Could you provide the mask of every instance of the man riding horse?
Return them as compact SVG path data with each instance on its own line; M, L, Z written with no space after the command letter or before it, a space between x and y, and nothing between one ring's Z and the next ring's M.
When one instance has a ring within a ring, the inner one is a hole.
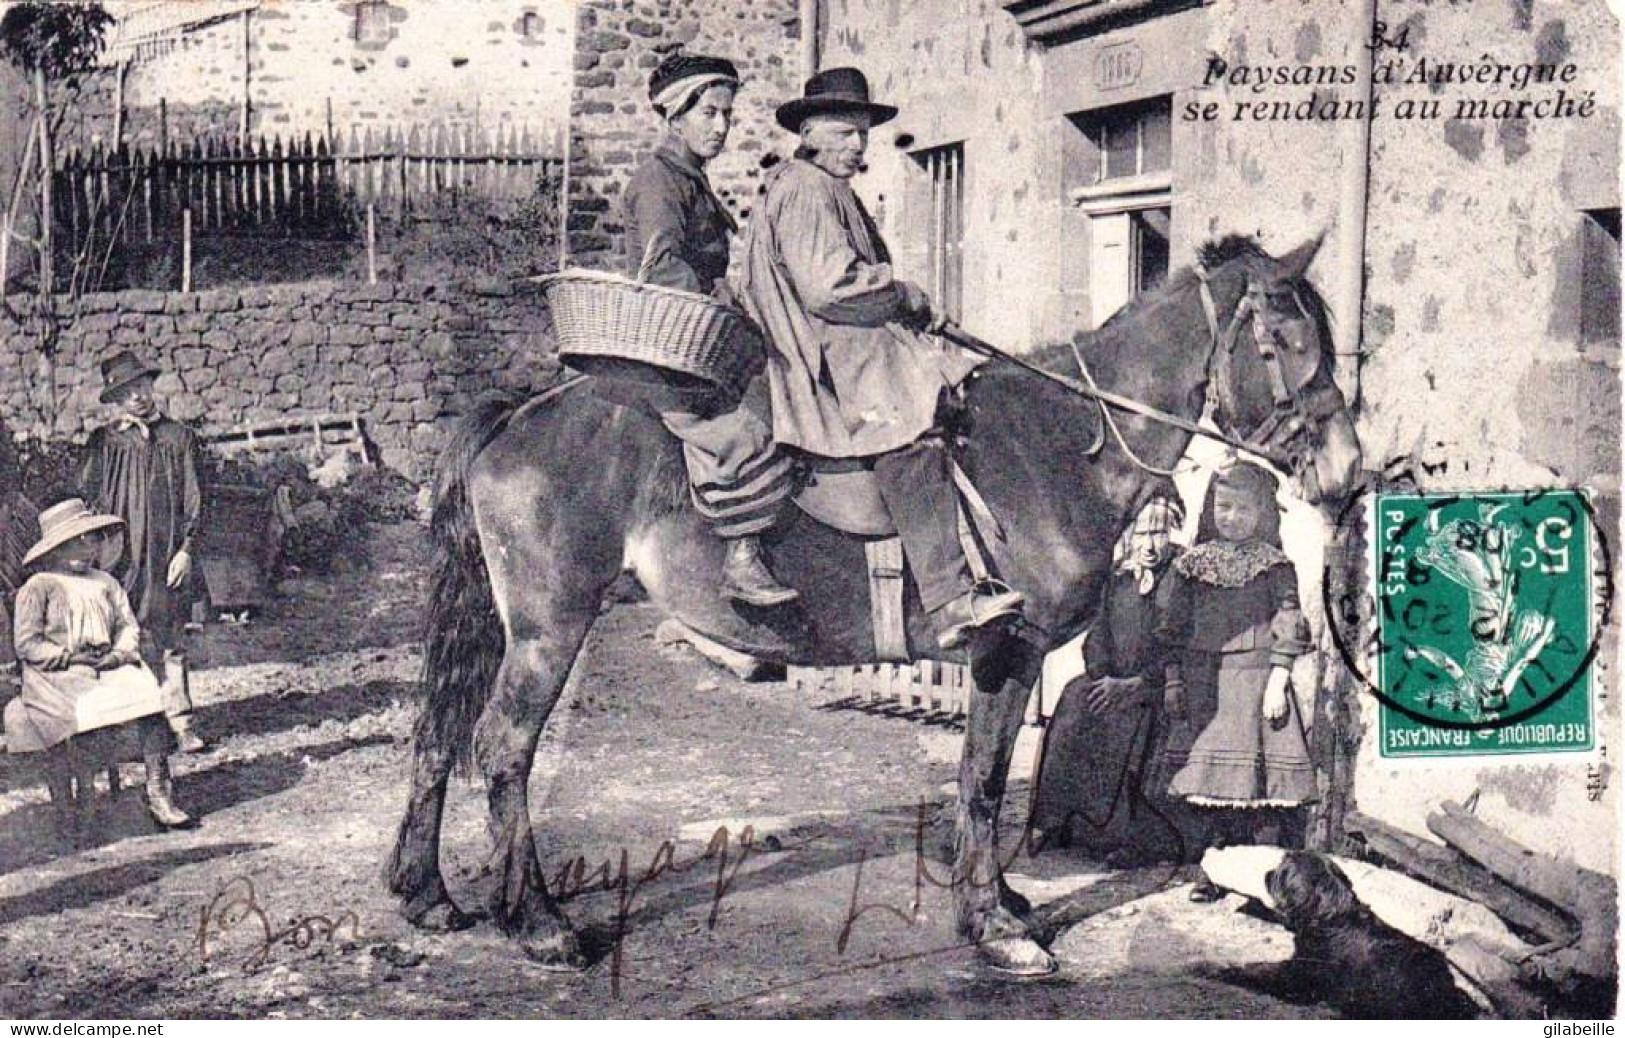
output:
M1045 647L1081 634L1095 613L1122 525L1159 492L1209 409L1219 436L1290 457L1330 501L1349 490L1361 467L1353 420L1332 377L1331 342L1323 304L1305 275L1317 241L1275 259L1251 240L1229 237L1204 246L1197 269L1183 270L1063 351L1087 379L1140 413L1119 419L1051 373L1006 360L965 379L975 360L918 331L941 321L923 293L893 276L880 235L847 183L861 160L868 128L896 113L871 101L861 74L836 69L809 80L803 97L778 109L779 123L802 135L803 151L774 177L747 236L743 301L774 342L768 358L776 438L785 449L823 458L860 459L873 469L941 638L953 643L981 622L1022 613L1026 636L990 631L968 643L972 681L956 798L951 885L956 928L996 970L1029 976L1055 969L1029 904L1004 881L999 825L1013 747ZM557 851L553 832L532 829L529 792L537 746L615 579L629 569L660 609L714 640L769 661L818 667L876 662L863 545L817 520L790 522L770 537L773 565L801 594L797 611L737 609L716 600L730 550L707 518L679 501L678 453L668 428L645 407L622 406L573 378L527 401L484 399L460 423L437 472L423 711L413 732L412 788L385 875L405 917L424 929L459 930L476 922L453 901L440 866L441 825L452 770L469 763L484 777L489 816L488 919L545 969L583 969L589 960L542 867ZM940 396L959 383L967 413L999 417L969 424L959 460L1005 531L988 553L1023 596L976 593L958 544L947 449L934 429ZM697 197L704 181L679 167L668 171L682 196ZM786 857L765 867L792 877L807 865Z
M857 69L837 67L809 78L803 96L777 107L778 124L802 138L794 158L773 175L746 237L742 291L745 305L776 348L768 364L776 441L819 459L861 459L876 475L880 496L897 529L922 599L943 649L958 647L973 629L1020 614L1022 595L975 586L959 539L956 495L947 447L937 423L939 403L982 360L930 334L947 322L920 288L895 276L877 227L849 183L861 165L870 128L894 118L898 109L870 101L867 79Z

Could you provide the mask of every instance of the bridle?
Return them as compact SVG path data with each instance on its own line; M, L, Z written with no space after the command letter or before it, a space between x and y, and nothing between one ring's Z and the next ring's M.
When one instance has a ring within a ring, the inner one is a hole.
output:
M1296 477L1312 463L1314 450L1325 422L1342 407L1341 397L1334 384L1313 388L1322 363L1321 325L1304 304L1299 284L1289 286L1294 313L1280 320L1272 319L1267 283L1249 273L1246 285L1226 326L1221 330L1210 285L1211 273L1199 262L1193 269L1198 280L1201 303L1209 327L1210 342L1206 368L1206 407L1219 416L1234 409L1225 406L1232 380L1231 369L1244 324L1250 329L1252 342L1269 378L1272 409L1255 428L1238 434L1245 450L1276 462ZM1300 355L1308 348L1289 332L1290 324L1310 325L1315 334L1313 364L1306 368Z
M1315 364L1308 378L1297 379L1281 355L1281 345L1294 350L1283 323L1271 321L1264 284L1251 275L1228 323L1221 328L1210 283L1212 274L1199 263L1194 268L1210 338L1203 368L1207 395L1204 412L1224 413L1228 382L1227 372L1244 323L1248 324L1271 379L1273 407L1270 415L1247 435L1233 436L1098 386L1075 340L1070 345L1082 379L1082 383L1039 367L949 325L938 334L973 352L1003 360L1098 403L1106 426L1132 464L1157 476L1173 476L1175 469L1155 466L1136 455L1124 436L1112 411L1123 410L1265 459L1296 476L1312 463L1312 445L1321 426L1342 405L1336 386L1314 393L1304 393L1322 363L1318 340ZM1318 328L1294 287L1293 296L1299 319ZM1103 443L1105 431L1087 453L1095 453Z

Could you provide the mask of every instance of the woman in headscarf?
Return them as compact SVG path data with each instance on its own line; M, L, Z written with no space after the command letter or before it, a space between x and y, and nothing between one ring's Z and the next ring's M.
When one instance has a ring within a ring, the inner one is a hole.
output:
M1153 636L1167 607L1169 581L1164 579L1179 550L1170 537L1183 518L1178 500L1160 496L1147 504L1121 538L1100 614L1091 628L1084 647L1085 674L1067 684L1046 735L1039 789L1032 822L1044 846L1065 845L1100 854L1115 866L1178 858L1185 835L1180 831L1160 790L1146 787L1147 771L1164 738L1163 685L1167 660Z
M645 282L732 300L726 283L731 237L738 225L711 188L704 167L724 149L732 124L734 99L741 82L734 66L724 58L678 53L670 56L651 73L649 101L665 123L659 145L632 175L624 194L627 264ZM728 544L723 589L729 597L759 606L779 605L797 599L797 592L781 585L768 568L757 537L770 528L792 489L792 463L775 445L769 420L734 394L720 388L700 398L674 396L656 404L667 427L681 439L696 508Z

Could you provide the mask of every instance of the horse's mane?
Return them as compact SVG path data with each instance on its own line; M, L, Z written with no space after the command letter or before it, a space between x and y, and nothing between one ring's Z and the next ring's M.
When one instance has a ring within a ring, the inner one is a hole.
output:
M1185 266L1173 271L1154 291L1134 297L1097 329L1076 332L1071 339L1043 345L1025 359L1046 370L1069 375L1077 373L1073 347L1087 354L1114 349L1121 341L1142 337L1146 324L1160 320L1164 309L1200 283L1193 266ZM1207 271L1214 271L1234 261L1269 262L1274 261L1254 236L1232 233L1204 242L1197 250L1198 264ZM1300 298L1315 323L1322 342L1329 341L1329 313L1318 292L1305 281Z

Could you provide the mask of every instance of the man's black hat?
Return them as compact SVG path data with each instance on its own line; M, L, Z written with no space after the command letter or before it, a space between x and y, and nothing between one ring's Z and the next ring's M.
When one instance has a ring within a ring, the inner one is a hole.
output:
M101 363L101 370L104 386L99 399L104 403L110 402L118 391L130 383L144 377L156 377L159 373L158 369L143 361L131 351L123 350Z
M899 113L896 107L871 102L867 78L857 68L841 67L819 72L806 81L803 96L780 105L775 112L776 119L782 127L792 132L799 132L803 122L810 116L843 112L867 112L871 118L871 125L879 125L892 119Z

